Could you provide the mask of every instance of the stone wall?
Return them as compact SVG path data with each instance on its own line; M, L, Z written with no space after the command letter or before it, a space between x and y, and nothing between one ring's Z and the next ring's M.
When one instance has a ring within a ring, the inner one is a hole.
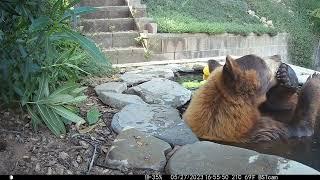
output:
M280 33L275 36L264 35L258 36L253 33L247 36L243 36L230 34L211 35L200 33L192 34L184 33L180 34L162 33L156 34L149 34L146 36L148 46L152 53L150 60L152 61L165 60L191 59L194 58L203 58L229 55L240 56L251 54L255 54L261 56L269 56L277 54L281 56L284 62L288 62L287 42L288 34L284 33Z

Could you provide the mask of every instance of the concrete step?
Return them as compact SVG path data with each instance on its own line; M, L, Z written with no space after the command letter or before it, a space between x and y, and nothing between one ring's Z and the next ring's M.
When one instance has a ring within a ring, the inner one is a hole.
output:
M127 6L127 4L125 0L83 0L78 4L81 6L91 6L95 7L104 6Z
M104 6L102 7L97 7L97 12L89 14L84 15L82 16L83 18L92 19L101 19L106 18L110 19L115 18L126 18L131 17L131 15L130 10L128 6Z
M103 51L109 60L114 64L135 63L133 62L144 62L148 61L145 57L145 53L144 48L134 47L128 47L126 48L117 48L107 49L103 49Z
M135 31L125 31L123 32L101 32L89 34L86 34L86 35L94 40L100 47L105 48L125 47L131 47L131 46L135 47L139 46L135 38L139 36L139 33Z
M112 19L82 19L81 26L83 26L83 31L86 32L109 32L126 31L135 30L136 28L135 23L133 18L116 18Z

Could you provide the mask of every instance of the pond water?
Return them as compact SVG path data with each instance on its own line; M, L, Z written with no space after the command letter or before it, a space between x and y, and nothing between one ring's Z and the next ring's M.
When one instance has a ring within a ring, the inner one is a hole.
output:
M302 138L300 139L291 139L285 142L274 142L254 144L240 144L232 143L216 142L222 144L235 146L244 148L254 150L260 153L275 155L294 160L301 163L311 167L319 171L320 171L320 128L313 137ZM202 81L202 74L196 74L185 74L178 76L175 80L181 84L185 83L184 84L185 87L191 90L195 90L198 88L190 87L186 87L186 83L188 85L189 82L194 82L198 83Z
M217 142L221 144L236 146L244 148L254 150L261 153L280 156L289 159L294 160L301 163L320 171L320 132L312 137L297 139L291 139L286 142L272 142L268 143L248 144L243 144L229 143Z

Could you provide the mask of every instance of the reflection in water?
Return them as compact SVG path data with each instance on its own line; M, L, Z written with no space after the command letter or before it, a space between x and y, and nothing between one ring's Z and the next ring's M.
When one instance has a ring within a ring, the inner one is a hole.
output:
M235 146L252 150L262 153L266 154L275 155L296 161L320 171L320 133L312 137L308 137L299 139L291 139L285 142L273 142L254 144L242 144L234 143L216 142L222 144Z

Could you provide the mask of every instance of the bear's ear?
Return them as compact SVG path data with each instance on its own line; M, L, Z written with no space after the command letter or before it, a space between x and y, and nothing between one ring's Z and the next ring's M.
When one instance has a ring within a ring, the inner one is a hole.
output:
M227 55L225 65L223 67L223 72L224 76L230 80L235 80L236 78L235 69L236 63L234 59L229 55Z
M222 66L218 61L211 59L207 61L209 62L208 63L209 71L210 73L216 69L218 67Z

